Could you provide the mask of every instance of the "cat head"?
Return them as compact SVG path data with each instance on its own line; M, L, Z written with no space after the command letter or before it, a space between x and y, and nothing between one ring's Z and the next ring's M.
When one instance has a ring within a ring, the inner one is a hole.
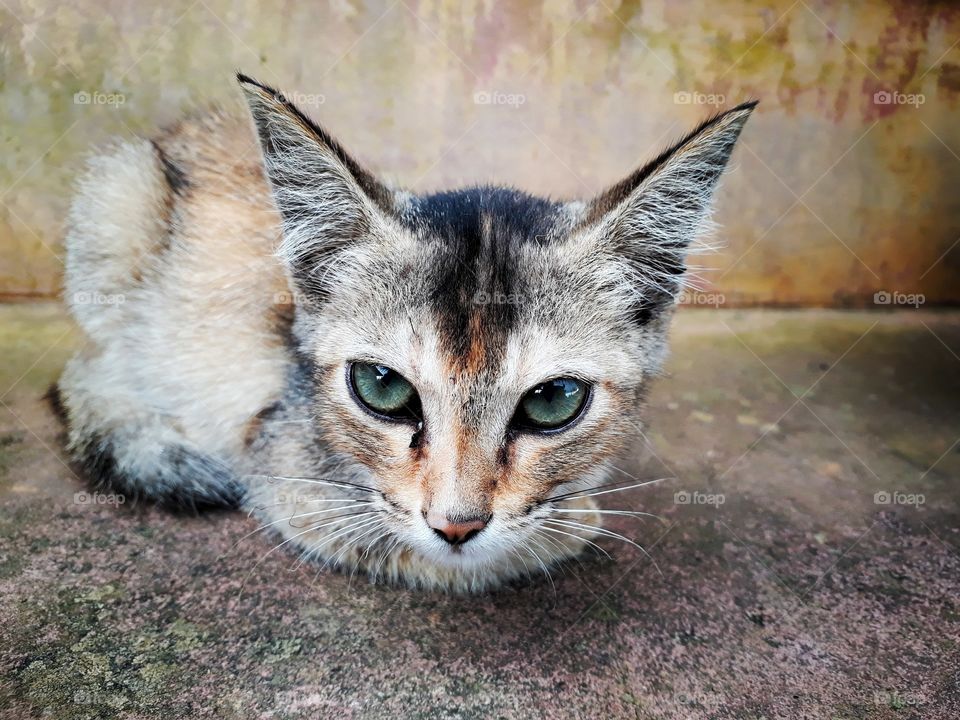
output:
M611 459L633 438L644 392L664 360L668 322L683 279L687 251L708 220L711 195L754 104L747 103L707 121L654 160L590 201L557 202L498 187L481 187L421 196L390 188L361 166L330 136L274 90L239 75L253 115L282 228L279 252L298 294L296 337L314 369L314 418L326 447L362 467L380 494L394 533L412 549L441 564L482 564L516 549L544 516L539 512L556 494L602 481Z

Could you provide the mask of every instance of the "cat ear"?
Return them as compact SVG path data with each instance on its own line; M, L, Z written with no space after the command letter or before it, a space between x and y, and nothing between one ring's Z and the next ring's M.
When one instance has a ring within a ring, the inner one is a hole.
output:
M621 278L629 298L629 308L638 322L646 322L659 309L673 302L681 287L689 245L708 226L712 195L740 133L756 104L756 101L743 104L708 120L654 160L604 192L586 205L579 226L605 256L615 258L626 269Z
M263 154L265 170L282 223L282 238L278 251L300 289L309 294L325 295L324 283L328 268L337 254L363 239L380 236L389 216L396 211L396 194L361 166L327 133L277 91L238 72L237 78L244 92L253 117Z

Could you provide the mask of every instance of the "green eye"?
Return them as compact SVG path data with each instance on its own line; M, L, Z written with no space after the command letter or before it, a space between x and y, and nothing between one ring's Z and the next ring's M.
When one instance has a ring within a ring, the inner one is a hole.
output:
M421 420L420 399L412 384L394 370L382 365L355 362L350 365L349 375L350 383L354 395L361 405L375 414L398 420Z
M544 431L557 430L573 422L583 411L589 392L589 386L584 382L571 378L556 378L537 385L526 393L521 400L511 424L520 428Z

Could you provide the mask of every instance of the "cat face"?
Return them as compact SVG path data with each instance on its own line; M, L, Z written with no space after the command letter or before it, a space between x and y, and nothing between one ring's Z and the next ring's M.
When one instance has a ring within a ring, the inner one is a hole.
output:
M610 460L632 439L644 389L663 362L667 324L682 278L686 249L706 219L709 197L753 104L741 107L708 122L649 165L590 202L552 202L494 186L419 197L387 188L349 157L335 141L272 90L241 77L260 136L267 173L282 220L281 254L299 294L295 331L301 352L314 365L314 422L328 449L363 467L382 497L390 530L410 548L439 564L461 566L486 564L520 548L534 533L552 496L603 481Z

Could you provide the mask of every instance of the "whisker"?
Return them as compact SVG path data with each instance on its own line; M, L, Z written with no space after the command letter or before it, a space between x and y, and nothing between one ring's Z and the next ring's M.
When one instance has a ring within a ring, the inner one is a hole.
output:
M642 518L653 518L663 523L667 522L663 517L650 513L639 511L615 510L597 509L597 510L569 508L547 508L548 512L571 514L601 514Z
M317 577L319 577L321 572L327 567L335 569L341 556L353 547L361 538L365 537L373 531L380 527L383 522L382 518L373 518L360 525L349 528L345 531L338 533L324 542L323 545L328 545L339 537L349 535L369 526L373 524L373 527L365 531L356 537L347 539L343 546L334 556L327 558L317 571Z
M552 568L559 568L562 574L566 576L568 569L563 561L569 556L569 549L561 543L548 535L542 532L542 528L536 526L533 533L530 537L531 541L536 542L537 546L543 549L549 555L555 555L552 562ZM574 556L573 558L581 568L585 570L584 566L578 557ZM540 541L541 540L549 544L549 548Z
M366 511L349 514L335 518L324 518L325 522L310 526L301 532L296 534L285 540L270 550L258 563L283 546L295 539L309 532L317 530L330 525L338 524L347 519L350 518L373 514L383 511L377 510L372 511Z
M380 526L373 529L386 528L386 530L376 537L372 542L368 543L366 547L351 570L350 577L348 584L348 590L351 588L354 576L372 549L383 540L391 536L391 533L385 522L382 522Z
M541 529L574 538L595 548L608 558L612 560L612 556L602 547L588 538L568 532L544 525L543 525Z
M244 535L234 544L234 548L246 539L259 532L274 525L285 522L289 522L295 519L331 512L335 512L365 505L373 503L364 502L349 506L341 506L286 517L267 523ZM351 517L349 514L341 517ZM326 519L335 519L333 518L323 518Z
M618 539L635 547L641 551L653 564L659 574L663 574L656 562L642 546L629 538L613 531L565 519L550 519L543 522L558 523L568 527L573 527L595 533L602 536Z
M317 484L345 488L352 488L371 493L378 493L379 491L373 488L359 484L342 481L333 481L315 478L292 476L270 475L258 475L254 474L244 476L245 478L274 480L294 482L299 482L309 484Z
M570 550L557 540L543 532L543 528L539 527L534 529L532 540L534 536L548 543L552 547L558 558L565 559L569 556ZM575 554L572 559L584 570L586 569L578 557ZM566 574L567 570L563 562L555 566L560 568L562 573Z
M295 570L308 561L311 555L315 553L320 549L342 535L347 534L378 520L378 518L368 518L364 520L357 519L352 522L342 526L333 528L322 538L312 545L308 550L304 552L292 567L291 571ZM376 510L363 513L355 513L349 517L356 517L380 513L383 510ZM324 527L332 523L326 523L314 528Z
M510 547L510 551L518 558L523 565L528 581L532 581L532 576L530 572L529 565L526 560L520 552L516 547Z
M371 533L377 531L383 524L382 518L377 518L373 526L354 538L347 540L343 548L334 556L326 561L318 572L317 577L328 564L333 568L336 568L340 558L353 548L365 537Z
M342 522L342 519L327 520L319 525L314 525L284 540L259 558L257 562L251 567L238 590L238 595L241 593L246 582L253 573L266 559L269 556L287 544L307 533L334 523ZM362 513L354 513L343 517L345 518L354 517L364 514L368 515L378 512L382 512L382 510L377 510L373 511L366 511Z
M397 546L401 544L401 540L399 536L396 536L391 544L385 548L374 570L373 579L376 582L380 576L380 569L384 563L390 556Z
M368 518L364 519L359 519L345 525L333 528L300 554L295 563L290 567L290 572L294 572L303 565L315 559L320 560L320 549L332 542L339 537L349 534L378 521L378 518ZM323 567L322 565L314 579L315 581Z
M296 502L301 504L316 503L353 503L372 504L375 502L368 500L360 500L356 498L346 498L332 499L320 498L309 500L302 498L298 498ZM248 513L248 516L258 510L262 510L283 505L294 504L289 501L281 501L279 502L253 506Z
M643 487L668 480L673 480L676 478L659 478L652 480L644 481L639 483L621 487L593 492L592 491L601 488L608 487L608 485L601 485L594 488L587 488L587 490L592 492L580 491L576 491L558 496L546 498L541 502L546 503L591 497L629 490ZM612 483L609 485L615 485L620 483Z
M554 597L555 608L558 603L558 598L554 581L547 567L535 550L529 546L526 542L522 542L522 546L526 551L530 552L539 564L544 574L547 578L551 586Z

